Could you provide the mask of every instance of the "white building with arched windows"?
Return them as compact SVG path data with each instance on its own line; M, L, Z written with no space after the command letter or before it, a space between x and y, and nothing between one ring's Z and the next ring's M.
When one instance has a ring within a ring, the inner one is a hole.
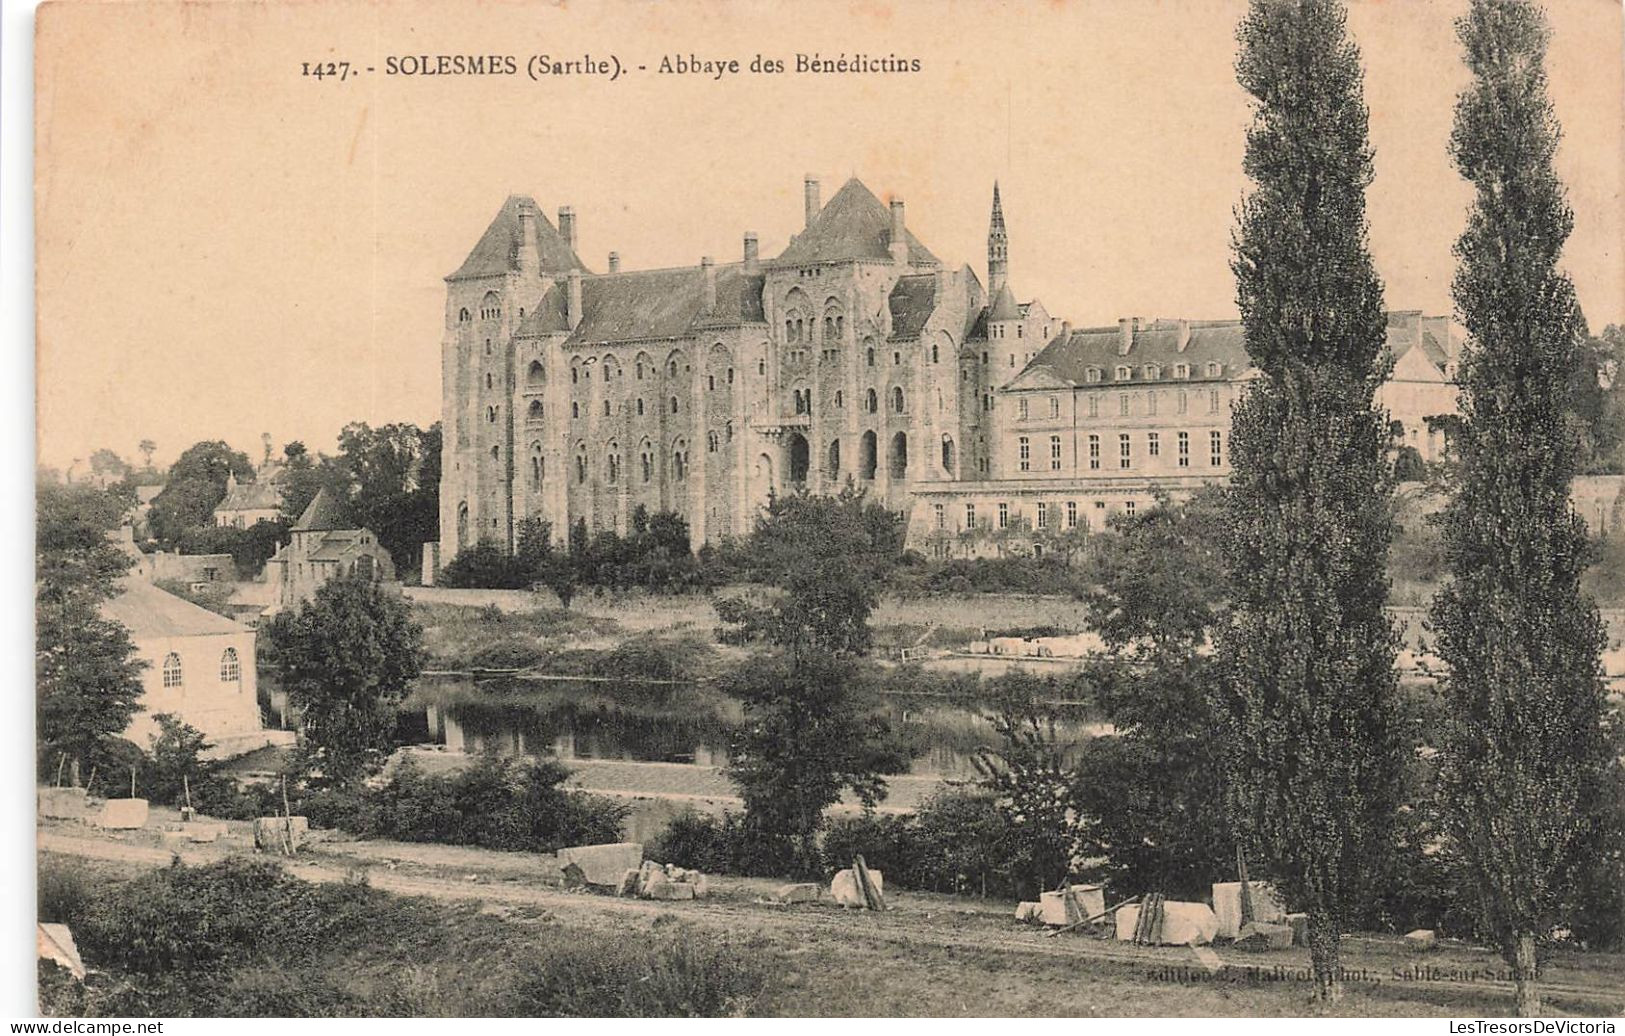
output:
M123 736L145 749L159 729L154 717L168 712L204 734L216 758L240 754L289 738L289 732L263 729L256 694L255 632L135 577L120 582L119 593L101 606L102 617L125 626L145 667L141 675L143 685L142 710L137 713Z

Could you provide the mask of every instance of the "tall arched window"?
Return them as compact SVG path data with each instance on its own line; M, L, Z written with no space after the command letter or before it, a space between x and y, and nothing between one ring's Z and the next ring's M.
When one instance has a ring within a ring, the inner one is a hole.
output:
M534 421L543 419L544 414L544 407L540 400L532 400L528 407L528 418Z
M182 665L178 654L171 652L165 656L162 665L162 686L167 689L181 687L183 682Z
M539 360L533 360L528 368L527 377L530 384L535 385L543 384L546 380L545 373L545 368Z
M892 407L895 413L903 413L905 408L905 401L903 389L899 386L892 389Z
M876 391L872 389L867 390L866 399L866 411L870 413L876 413L878 409L878 399Z
M228 647L223 651L220 661L220 681L224 683L239 682L241 677L241 667L239 657L234 647Z
M670 397L669 402L670 414L676 414L679 412L679 401L676 395Z

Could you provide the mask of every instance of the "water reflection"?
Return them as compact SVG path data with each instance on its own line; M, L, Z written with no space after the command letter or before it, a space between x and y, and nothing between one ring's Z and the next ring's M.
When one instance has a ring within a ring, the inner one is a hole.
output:
M743 718L738 703L705 686L662 687L568 682L541 683L503 679L474 680L466 677L434 677L421 680L406 705L426 740L464 753L494 752L559 758L677 763L716 767L727 765L729 737ZM991 719L977 709L953 703L923 702L917 695L886 700L882 709L909 749L909 774L965 779L976 775L972 760L978 748L998 743ZM1080 743L1111 729L1075 707L1055 725L1061 740Z

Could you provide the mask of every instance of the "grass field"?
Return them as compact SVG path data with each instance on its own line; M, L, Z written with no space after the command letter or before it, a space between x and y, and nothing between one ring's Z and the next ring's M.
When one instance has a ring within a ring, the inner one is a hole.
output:
M461 1016L526 1013L723 1013L789 1016L1298 1016L1312 1013L1305 950L1252 955L1220 947L1224 970L1211 975L1185 947L1136 947L1084 934L1053 938L1013 920L1011 903L889 891L890 910L879 915L820 904L785 907L763 902L775 882L717 877L711 899L667 905L559 889L547 856L370 842L323 844L292 865L299 879L368 889L337 898L355 913L334 933L284 953L275 942L196 986L210 1004L247 1002L327 1012ZM1498 959L1482 949L1450 942L1424 957L1409 953L1396 936L1353 936L1344 939L1349 994L1331 1013L1350 1016L1497 1016L1511 1009L1510 987L1495 978ZM75 875L81 899L110 896L111 884L167 864L169 853L64 824L42 833L41 873ZM1546 968L1551 1013L1612 1016L1625 1010L1625 957L1560 951ZM549 1000L549 983L608 989L630 976L663 986L660 996L630 1000ZM242 851L220 846L183 849L187 862L201 865ZM93 982L104 990L132 979L115 971ZM62 881L46 877L54 899L63 899Z

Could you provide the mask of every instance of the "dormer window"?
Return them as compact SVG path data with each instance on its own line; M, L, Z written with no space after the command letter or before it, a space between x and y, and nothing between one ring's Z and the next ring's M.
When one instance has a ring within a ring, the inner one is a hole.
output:
M1143 369L1143 375L1146 380L1159 380L1161 372L1159 366L1148 364Z
M1174 375L1176 379L1185 379L1189 377L1189 365L1182 363L1176 365L1174 371Z
M1126 366L1117 366L1115 374L1117 380L1124 381L1132 379L1132 371L1130 367Z
M1089 367L1086 371L1086 381L1090 383L1098 383L1101 379L1101 372L1100 368L1094 367Z
M1208 362L1206 369L1207 376L1211 378L1219 377L1221 372L1221 365L1217 362Z

